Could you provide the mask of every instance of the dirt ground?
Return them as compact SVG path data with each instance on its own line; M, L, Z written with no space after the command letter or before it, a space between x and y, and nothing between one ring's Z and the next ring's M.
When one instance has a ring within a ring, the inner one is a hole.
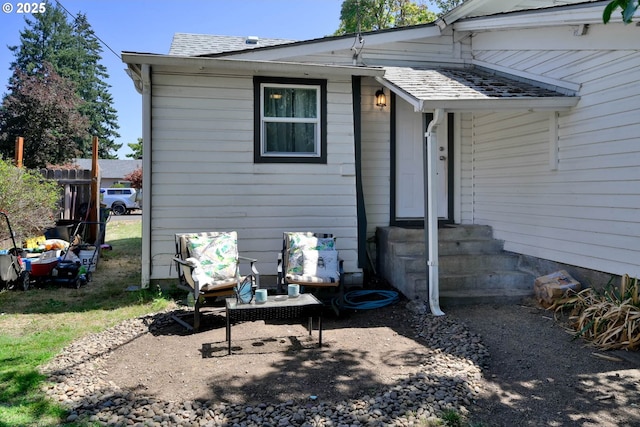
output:
M391 306L324 319L323 349L317 349L317 330L309 337L305 325L261 321L240 323L232 327L233 356L227 356L224 315L209 312L199 333L188 333L177 324L168 325L153 334L146 334L116 350L107 362L108 379L121 387L133 389L170 401L196 399L236 402L274 402L309 396L338 402L396 382L423 367L418 361L431 350L415 335L405 300ZM638 353L618 352L600 352L571 336L553 318L553 314L536 306L533 300L516 305L486 305L444 308L446 314L465 324L473 332L480 334L490 353L490 358L483 370L482 391L477 401L469 409L470 426L640 426L640 357Z
M601 352L579 339L574 340L561 323L554 320L552 313L539 307L531 300L519 305L459 307L449 310L448 314L464 321L470 329L480 334L491 355L489 364L484 373L484 391L472 411L472 419L484 422L488 426L634 426L640 426L640 354L636 352L617 351Z

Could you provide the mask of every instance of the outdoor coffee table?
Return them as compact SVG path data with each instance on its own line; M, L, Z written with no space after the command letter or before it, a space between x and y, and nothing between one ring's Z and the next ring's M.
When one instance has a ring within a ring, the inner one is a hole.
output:
M239 304L235 298L226 298L226 336L228 343L228 354L231 355L231 323L237 321L279 320L298 318L307 316L309 320L308 328L310 336L312 332L312 323L314 315L318 317L319 342L318 348L322 346L322 304L316 297L311 294L300 294L298 297L290 298L285 295L268 296L266 302L260 303L253 301L248 304Z

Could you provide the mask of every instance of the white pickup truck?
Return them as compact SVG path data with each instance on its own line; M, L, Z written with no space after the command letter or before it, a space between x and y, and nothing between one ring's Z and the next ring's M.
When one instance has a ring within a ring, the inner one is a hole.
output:
M139 195L135 188L101 188L102 202L107 208L111 209L112 213L116 215L120 215L129 214L131 211L141 209L142 205L141 190Z

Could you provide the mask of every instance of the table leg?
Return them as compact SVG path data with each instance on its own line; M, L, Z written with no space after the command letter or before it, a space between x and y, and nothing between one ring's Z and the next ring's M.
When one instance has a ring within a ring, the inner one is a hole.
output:
M231 355L231 331L230 314L228 308L226 311L226 337L228 344L228 355Z
M322 347L322 316L321 312L318 319L319 335L319 347Z

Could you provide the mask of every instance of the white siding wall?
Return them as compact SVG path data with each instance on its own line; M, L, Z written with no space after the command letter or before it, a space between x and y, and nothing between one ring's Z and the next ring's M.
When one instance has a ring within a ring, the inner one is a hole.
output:
M402 66L431 66L444 63L457 63L468 57L466 49L461 48L459 44L454 44L450 35L384 43L378 43L376 36L365 36L363 48L360 55L360 62L369 66L381 65ZM273 60L308 63L315 63L339 65L353 65L353 50L347 48L327 51L323 44L310 44L288 49L284 48L280 51L261 51L257 50L235 55L234 58L262 60Z
M390 97L388 97L387 107L381 108L374 105L374 93L381 88L373 79L363 79L362 89L362 171L363 189L367 219L367 237L375 235L376 227L389 225L390 211L390 118L389 114L390 108Z
M472 150L464 159L472 164L473 177L463 181L465 199L473 196L472 222L492 225L497 238L504 239L506 249L542 258L616 274L640 275L640 121L640 87L638 73L640 66L640 46L634 26L592 26L586 36L575 37L571 28L486 33L474 36L474 56L477 61L511 69L522 75L579 84L581 100L575 109L558 114L558 170L551 170L549 163L549 128L548 113L474 114L473 121ZM635 40L635 49L610 50L619 45L618 40ZM463 145L472 143L466 138Z
M306 164L253 164L253 89L252 76L177 75L156 70L153 75L153 99L152 122L153 146L152 170L153 192L151 279L170 278L170 259L174 252L174 233L210 230L237 230L239 235L239 249L243 255L259 259L259 271L265 275L276 275L276 254L281 248L283 231L333 232L338 238L338 247L347 272L358 271L356 264L357 240L353 127L350 77L328 81L328 160L326 165ZM175 277L175 268L171 268L171 275Z
M459 188L455 188L454 192L459 195L459 200L455 201L459 208L459 212L454 213L456 219L459 218L461 223L466 224L473 224L473 179L472 146L470 142L472 141L472 113L457 113L460 117L460 128L454 131L459 133L461 142L459 152L455 152L454 162L460 166L455 168L459 171L459 177L454 177L454 181L459 183Z
M390 93L385 89L388 99L388 106L383 109L376 107L373 102L375 92L382 86L374 80L364 78L362 85L362 167L363 189L367 219L367 237L374 235L377 227L389 225L390 213L391 188L390 165ZM470 57L470 46L467 39L462 43L454 43L452 34L436 37L427 37L418 39L377 44L375 36L366 37L361 60L369 66L432 66L444 63L460 63ZM301 49L297 48L291 50L283 49L282 53L253 51L238 55L238 58L283 60L295 62L352 65L353 59L353 50L343 50L321 51L312 44ZM467 198L463 209L470 212L471 200ZM470 116L465 125L468 133L470 125ZM469 219L471 215L465 214L465 218Z
M454 53L455 49L451 42L451 37L440 37L409 41L389 43L377 45L370 45L366 42L361 54L361 61L368 65L418 66L439 63L453 63L459 60ZM345 50L320 54L281 58L279 59L296 62L311 62L346 65L353 65L353 51Z

